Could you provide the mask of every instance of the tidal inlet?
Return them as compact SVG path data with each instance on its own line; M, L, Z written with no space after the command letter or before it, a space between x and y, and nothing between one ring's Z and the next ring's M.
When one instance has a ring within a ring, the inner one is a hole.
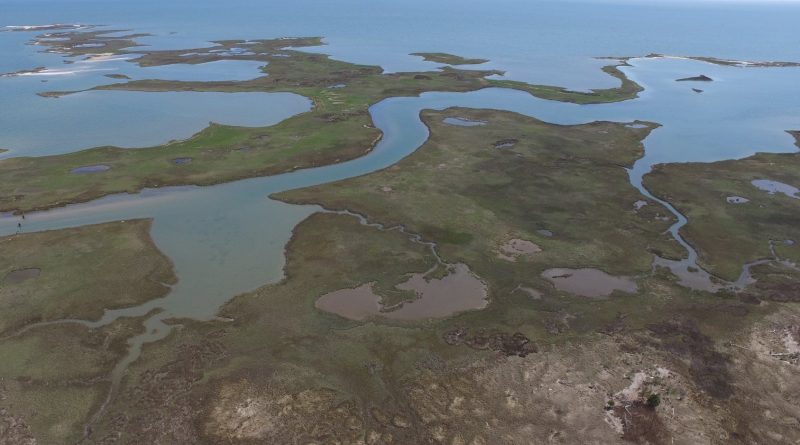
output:
M0 1L0 373L0 445L505 444L800 444L800 57L796 44L800 2L549 0L396 1L96 0Z

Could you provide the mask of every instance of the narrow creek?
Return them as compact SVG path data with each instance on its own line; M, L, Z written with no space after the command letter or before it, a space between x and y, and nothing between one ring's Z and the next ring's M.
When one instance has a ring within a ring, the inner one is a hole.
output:
M714 113L710 113L708 103L695 104L699 96L673 79L700 69L718 77L735 78L743 69L676 60L646 59L632 61L632 67L626 67L626 74L647 88L640 99L612 104L580 105L543 100L520 91L492 88L466 93L427 92L417 97L388 98L369 108L375 126L383 132L383 137L370 154L344 163L206 187L186 186L144 190L137 194L112 195L95 201L25 215L24 232L48 230L137 218L153 218L152 235L159 248L172 259L179 280L167 296L129 309L107 310L98 321L62 320L94 327L105 325L121 317L139 317L151 314L144 323L146 332L129 340L129 354L117 365L112 374L112 389L107 400L112 400L128 366L139 357L143 345L164 338L172 328L164 321L173 318L213 319L221 306L234 296L282 279L285 247L295 226L312 213L324 210L317 206L290 205L268 198L273 193L346 179L389 167L419 148L428 139L428 129L419 118L422 110L458 107L506 110L558 124L578 124L601 120L628 122L646 120L663 124L645 140L645 155L629 171L631 183L649 199L662 205L678 219L669 231L689 254L674 270L696 268L697 253L678 233L687 220L670 204L651 195L642 185L641 178L658 162L708 161L738 157L757 151L794 152L793 139L783 131L792 127L785 120L787 110L800 117L800 101L788 94L766 107L753 107L764 116L755 130L751 123L752 115L737 114L734 120L728 112L732 99L737 109L750 109L752 97L734 99L723 93L765 81L757 76L744 76L729 85L722 84L718 93L723 99L713 99L713 88L706 87ZM0 216L0 236L16 233L18 217ZM760 71L778 73L785 83L793 78L778 68ZM741 142L742 127L747 134L745 147ZM781 119L763 123L779 112ZM696 126L700 115L705 119L702 127ZM686 133L693 137L686 146ZM757 97L759 104L764 104L764 97Z

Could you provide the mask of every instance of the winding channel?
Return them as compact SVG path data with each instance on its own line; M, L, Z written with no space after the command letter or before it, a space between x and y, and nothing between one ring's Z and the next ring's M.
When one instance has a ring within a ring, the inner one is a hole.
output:
M677 266L683 268L694 265L698 254L678 233L687 220L668 203L653 196L642 185L642 177L656 162L728 159L755 151L789 152L795 150L792 138L783 133L785 122L780 120L755 132L761 143L756 147L748 146L743 150L734 140L740 132L728 131L750 118L743 116L731 123L722 100L720 112L708 119L699 142L723 150L699 160L694 145L682 151L669 148L682 140L679 136L704 112L703 107L687 109L685 103L697 100L695 92L675 100L674 72L668 69L656 77L638 79L637 62L626 74L647 88L640 99L615 104L579 105L538 99L520 91L491 88L465 93L428 92L416 97L389 98L374 105L369 110L375 125L384 135L373 151L364 156L344 163L206 187L187 186L144 190L137 194L113 195L90 202L26 215L25 232L49 230L137 218L153 218L152 235L158 247L173 261L179 280L167 296L135 307L106 311L98 321L62 320L48 323L74 322L90 327L103 326L119 318L149 316L144 323L145 332L129 340L129 352L112 373L112 394L118 388L128 366L140 356L142 345L164 338L172 329L164 320L186 318L212 320L222 305L234 296L280 280L283 276L284 248L295 226L309 215L322 209L317 206L291 205L270 199L269 195L282 191L328 183L367 174L393 165L419 148L428 138L428 129L420 119L421 110L457 107L507 110L557 124L578 124L601 120L632 122L638 119L662 123L645 141L646 153L629 171L632 185L649 198L667 208L678 220L669 230L686 249L689 257ZM0 217L0 236L12 234L17 230L17 217ZM732 74L734 69L703 64L704 72ZM645 74L654 61L642 61ZM788 108L800 116L800 108L795 104ZM659 93L658 83L662 83L668 91ZM675 118L676 107L683 110ZM738 103L740 109L750 103ZM745 125L743 131L753 132Z

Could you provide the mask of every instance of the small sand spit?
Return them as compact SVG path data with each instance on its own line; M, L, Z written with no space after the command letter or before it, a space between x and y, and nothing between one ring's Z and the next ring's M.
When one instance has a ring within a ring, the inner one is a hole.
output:
M750 201L748 198L746 198L739 196L730 196L726 198L726 201L730 204L742 204L746 203Z

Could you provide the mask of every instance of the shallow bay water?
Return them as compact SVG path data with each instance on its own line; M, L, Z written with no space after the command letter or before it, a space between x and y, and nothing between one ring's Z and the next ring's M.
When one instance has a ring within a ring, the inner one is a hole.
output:
M598 56L634 56L652 53L708 56L744 60L800 60L796 20L800 13L798 2L749 1L515 0L486 1L478 0L397 0L297 0L289 2L267 2L260 0L136 0L3 0L0 4L0 26L63 23L105 24L114 29L128 29L155 34L141 42L154 47L179 49L203 46L208 40L268 38L305 35L324 36L329 45L319 50L343 60L380 65L390 71L427 70L439 65L408 54L438 51L492 60L484 66L506 70L513 79L582 89L611 86L616 82L599 72ZM19 51L19 44L3 45L4 36L0 36L0 53L14 55L0 60L0 73L43 65L24 63L27 52ZM19 42L19 35L10 37Z
M311 100L292 93L231 93L179 92L157 93L114 91L88 91L57 98L18 96L7 101L0 110L0 147L10 150L0 155L0 159L15 156L40 156L67 153L91 147L108 145L129 148L152 146L190 137L207 126L209 122L251 127L272 125L311 108ZM4 79L0 79L0 91L3 87Z

